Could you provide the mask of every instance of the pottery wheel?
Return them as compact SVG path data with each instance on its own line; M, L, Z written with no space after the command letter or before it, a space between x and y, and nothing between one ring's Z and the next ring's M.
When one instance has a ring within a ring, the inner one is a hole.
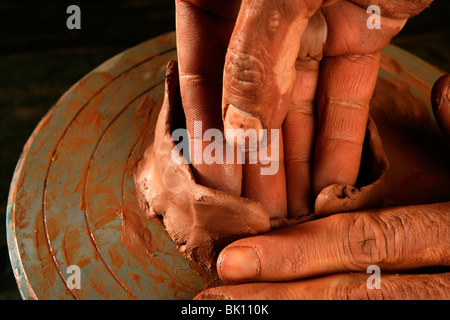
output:
M134 179L129 169L135 163L142 148L141 129L145 126L154 126L162 103L166 66L170 59L176 60L175 33L170 33L145 42L114 57L91 72L66 92L41 121L25 146L12 181L7 210L7 233L10 258L19 289L24 299L191 299L211 281L197 266L184 258L177 250L158 219L146 219L139 207L135 195ZM397 48L391 46L382 53L401 62L403 70L409 70L430 87L440 74L437 70L430 73L430 66ZM153 252L141 255L125 246L122 233L124 209L145 228L142 240L151 244ZM79 266L80 288L71 286L69 279L72 274L68 266ZM381 69L380 77L391 76Z

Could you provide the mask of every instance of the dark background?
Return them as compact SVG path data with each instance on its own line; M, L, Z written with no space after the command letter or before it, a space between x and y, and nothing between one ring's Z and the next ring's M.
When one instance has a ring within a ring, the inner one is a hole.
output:
M148 39L175 29L174 0L154 0L78 1L70 2L62 0L47 1L0 0L0 169L0 299L20 299L10 265L6 240L6 230L5 226L7 198L14 169L26 141L41 118L63 93L82 77L94 68L117 53ZM445 71L450 72L450 2L445 0L435 0L429 9L409 21L404 29L392 42ZM73 3L81 8L81 30L68 30L66 26L66 8Z

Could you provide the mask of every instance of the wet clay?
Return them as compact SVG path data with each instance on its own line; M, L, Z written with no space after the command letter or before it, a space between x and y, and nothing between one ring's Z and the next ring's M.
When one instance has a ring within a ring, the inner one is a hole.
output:
M239 238L260 234L276 228L307 221L311 219L336 213L353 211L359 209L446 201L450 199L450 148L425 105L421 104L411 92L407 83L395 78L379 78L371 104L358 179L356 185L332 185L324 188L316 198L315 213L294 219L270 219L266 210L257 202L197 184L189 164L172 162L171 153L176 146L171 137L172 130L183 125L184 117L180 98L177 66L176 62L170 62L167 68L165 98L156 126L154 142L147 147L135 173L135 182L139 201L148 218L162 217L167 231L182 253L208 270L214 266L216 256L224 246ZM391 61L381 61L391 73L401 72L401 68ZM392 90L397 92L394 96Z
M194 261L198 262L207 269L212 268L214 261L214 257L218 250L234 240L247 236L255 235L270 230L270 220L267 212L259 203L224 192L208 188L196 183L194 176L188 164L172 162L171 153L175 146L171 137L172 123L180 121L176 117L183 117L179 86L177 66L176 62L170 62L167 68L165 97L156 126L154 143L147 148L135 174L138 199L148 217L162 216L167 232L177 245L180 251Z
M408 83L395 77L379 78L370 105L370 116L367 128L358 178L356 186L342 185L332 185L323 189L316 199L315 204L315 214L319 217L342 212L347 212L363 209L442 202L450 200L450 145L449 140L445 139L445 130L441 130L437 124L446 121L439 121L446 116L436 113L436 118L431 109L416 94L422 94L429 99L429 88L417 83L416 88L423 88L424 92L412 94ZM392 74L397 75L402 75L401 66L389 58L384 57L381 62L382 68ZM433 97L443 97L441 86L434 91ZM420 79L410 79L410 81L420 81ZM445 106L441 112L445 113Z

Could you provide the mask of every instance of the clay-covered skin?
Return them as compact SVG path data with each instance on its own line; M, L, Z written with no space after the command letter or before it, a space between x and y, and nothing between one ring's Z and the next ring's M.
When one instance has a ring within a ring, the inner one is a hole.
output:
M437 112L437 107L434 107L437 123L441 123L441 128L437 127L428 107L414 96L406 82L394 78L379 78L370 105L370 115L362 155L360 168L356 185L334 184L322 189L315 201L315 215L322 216L342 212L349 212L362 209L409 205L449 201L450 197L450 170L448 166L450 162L450 140L446 141L443 136L446 132L445 127L444 116ZM448 89L448 83L444 86L444 80L449 78L447 74L437 82L433 91L434 97L444 97ZM381 64L383 69L395 75L402 72L398 65L389 58L383 58ZM434 99L440 102L441 110L445 113L445 99Z
M430 109L418 96L428 97L430 88L414 76L404 82L398 75L405 76L400 65L394 60L385 57L381 62L384 70L390 74L390 78L379 78L371 105L371 115L374 120L369 120L357 186L333 185L321 191L315 207L324 214L344 212L254 237L239 240L226 247L219 256L217 266L220 277L228 285L205 290L195 299L351 299L375 300L432 299L450 299L449 251L450 175L448 164L450 160L450 143L443 138L441 131L448 134L449 122L440 112L447 112L447 95L450 88L449 76L444 76L435 84L432 95L434 112L441 129L437 125ZM378 267L382 269L382 279L377 290L370 289L367 272ZM380 176L374 183L364 186L365 182ZM367 205L374 209L362 210L358 207ZM414 83L415 94L410 91L410 82ZM378 123L378 134L372 125ZM420 205L407 204L427 203Z
M139 200L148 217L162 216L167 232L178 246L179 250L189 258L209 269L213 266L215 254L228 243L245 236L255 235L270 230L270 220L267 212L259 203L225 192L208 188L196 183L189 165L182 163L178 164L172 161L171 153L176 147L171 137L172 123L175 117L184 118L179 93L179 82L176 62L170 62L167 68L165 98L156 126L154 143L148 147L135 174L135 179Z
M180 71L180 88L187 128L192 135L194 121L202 121L204 131L214 127L220 130L229 128L282 129L283 143L285 152L284 165L277 175L262 179L257 171L245 166L223 164L215 165L193 164L192 169L197 182L212 188L248 197L263 204L271 217L301 217L314 209L314 197L324 188L332 184L356 185L368 116L369 104L377 77L380 52L402 28L408 19L427 7L432 0L414 1L401 0L391 1L377 0L370 3L364 0L345 1L297 0L264 1L258 0L229 0L225 6L221 1L189 0L176 0L178 58ZM381 10L381 29L367 28L368 5L378 5ZM270 193L271 189L280 190L277 195Z
M228 285L216 287L202 292L196 299L221 299L225 300L244 299L301 299L365 300L416 299L450 299L449 249L450 236L448 232L450 207L450 202L422 205L394 207L337 214L328 217L278 230L254 237L239 240L224 249L219 256L217 266L220 277ZM374 278L366 273L381 269L380 287L371 288L369 280ZM418 271L408 274L413 269Z
M385 176L389 169L389 162L383 148L381 140L375 123L373 119L369 117L366 133L366 139L363 160L361 164L359 178L364 180L365 185L356 187L351 185L334 184L324 188L318 195L315 200L315 206L314 211L317 216L324 216L336 213L353 211L358 209L371 207L380 205L381 200L376 194L377 186L384 181Z
M371 5L376 5L383 8L383 14L394 18L403 19L408 19L418 14L431 4L433 0L416 0L412 1L394 0L353 0L351 1L362 7L368 8Z
M264 233L272 229L295 224L336 213L364 209L445 201L450 198L450 171L447 165L450 161L450 148L441 148L445 143L424 106L419 106L406 83L393 79L379 79L371 105L371 115L367 126L358 178L356 185L334 184L323 189L315 199L314 212L299 218L271 218L264 206L253 200L203 186L197 182L188 163L175 163L171 156L172 150L177 150L171 136L175 125L182 125L185 120L181 104L177 66L176 62L170 62L167 69L165 99L157 123L154 142L147 148L135 174L136 186L140 203L148 217L162 216L168 233L185 255L208 269L213 268L218 252L229 243L240 238ZM396 70L392 62L383 60L383 66L395 74ZM394 99L387 93L394 88L398 93ZM380 134L377 125L382 129Z
M313 213L299 218L270 218L267 210L258 202L226 192L206 187L197 182L192 172L190 164L172 161L172 151L177 149L178 157L184 157L178 151L171 135L175 123L182 123L184 119L179 90L179 83L177 63L172 61L167 68L165 96L156 126L154 142L148 146L135 172L135 180L138 199L148 218L162 216L167 232L178 246L179 250L188 258L199 263L206 269L210 269L214 266L217 255L223 247L235 240L245 237L260 234L270 230L306 221L314 218Z

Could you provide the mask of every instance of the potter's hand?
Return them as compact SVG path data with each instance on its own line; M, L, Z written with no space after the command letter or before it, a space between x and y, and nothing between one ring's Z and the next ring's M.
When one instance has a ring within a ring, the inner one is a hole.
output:
M247 283L210 289L200 294L199 299L243 299L450 299L450 273L421 274L417 272L408 275L408 270L433 266L450 267L450 202L443 203L368 210L351 213L338 214L299 225L277 230L260 236L238 240L224 249L219 256L217 264L219 274L226 283ZM432 102L434 113L443 133L450 139L450 75L444 75L435 84L432 91ZM374 289L371 274L366 273L368 267L374 265L381 270L380 287ZM302 280L299 279L317 277L312 279Z
M271 217L298 216L311 212L312 198L324 187L334 183L354 185L358 173L370 99L376 82L380 52L401 29L408 18L422 11L432 0L407 1L361 0L344 1L328 0L242 0L221 1L203 0L176 0L177 38L181 93L189 132L194 138L194 121L201 121L203 132L209 128L282 129L281 152L278 174L262 176L257 164L244 166L221 164L193 164L194 173L199 184L247 197L260 202L266 207ZM381 29L369 29L366 23L371 14L366 12L369 5L378 5L381 9Z
M421 274L416 272L412 274L398 272L429 266L450 266L450 202L446 203L382 209L335 215L318 220L274 231L260 236L238 240L224 249L218 259L218 271L224 281L231 284L247 282L251 283L218 287L204 291L196 298L203 299L450 299L450 273ZM371 264L379 267L381 272L380 288L372 287L378 283L366 271ZM316 277L304 280L298 279Z

